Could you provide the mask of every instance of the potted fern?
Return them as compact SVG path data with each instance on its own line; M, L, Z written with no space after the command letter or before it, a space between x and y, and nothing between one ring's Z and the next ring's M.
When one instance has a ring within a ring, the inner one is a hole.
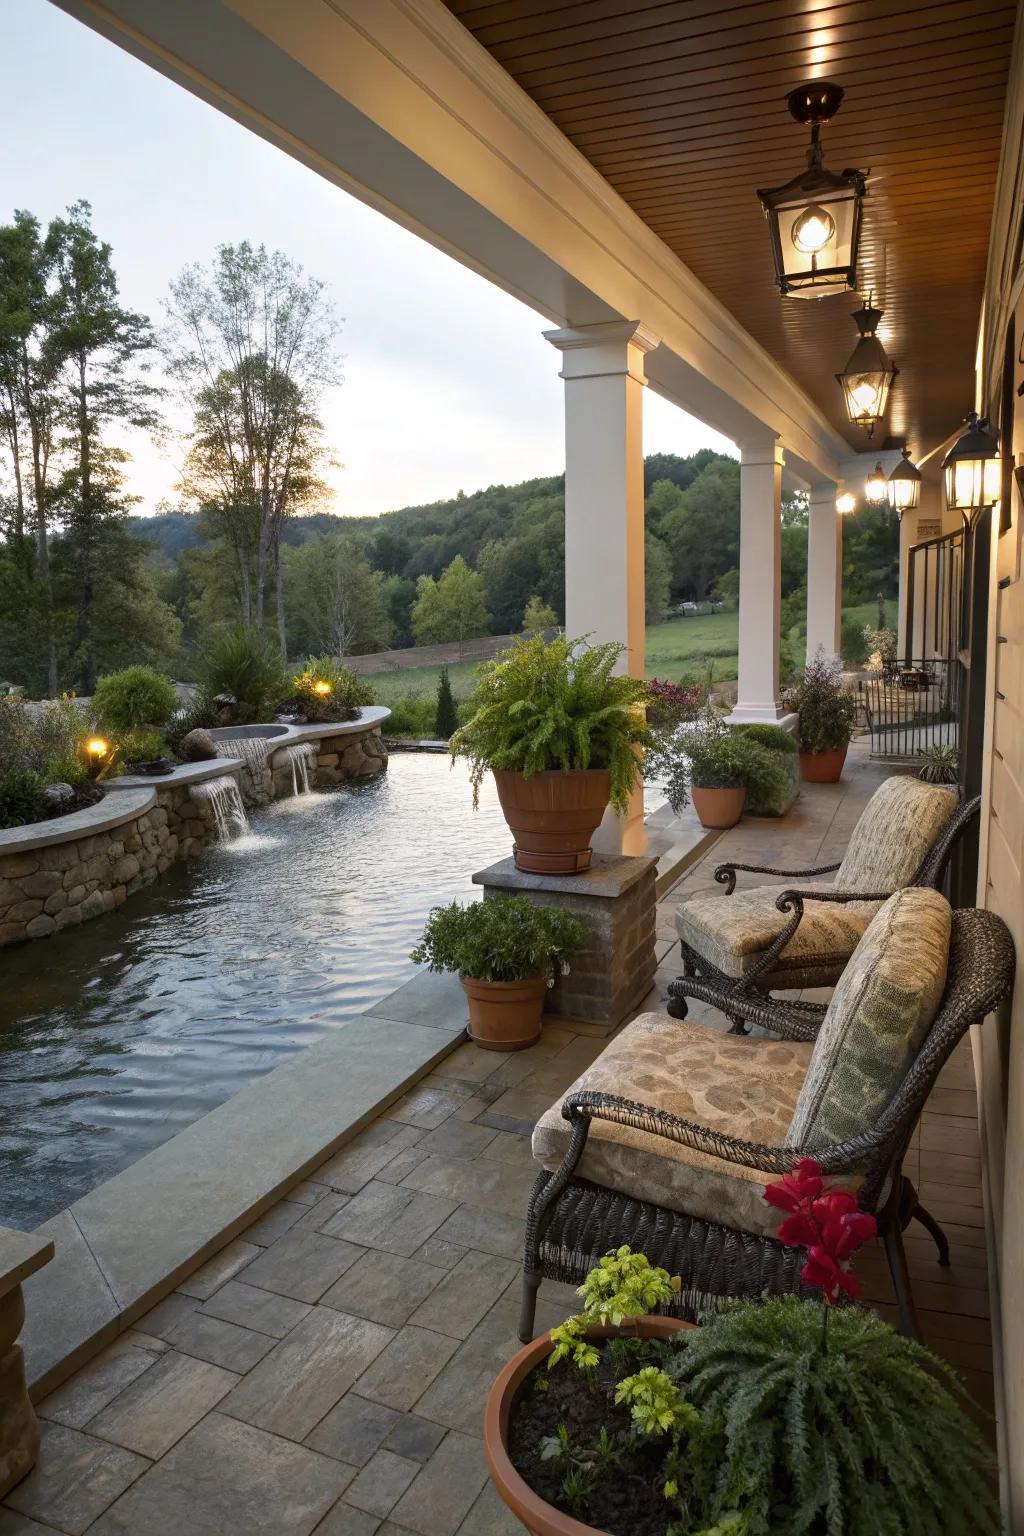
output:
M560 635L549 642L539 635L517 639L511 648L480 667L470 703L471 719L451 737L451 754L469 759L475 807L485 772L493 771L503 813L514 835L516 868L537 873L563 874L585 871L591 863L591 839L609 803L622 816L641 779L640 750L652 742L645 716L649 688L642 680L615 673L625 648L613 643L592 646Z
M560 908L534 905L524 896L489 897L462 907L457 901L431 910L419 945L411 952L411 959L433 971L454 973L460 977L468 1001L470 1038L484 1048L507 1051L527 1048L540 1038L546 990L553 984L555 974L567 971L567 958L584 943L584 927L579 918Z
M799 715L798 732L801 776L807 782L834 783L839 781L854 728L857 708L856 696L843 688L841 664L826 657L823 648L819 647L815 657L808 663L800 680L786 695L785 704Z
M672 1317L648 1316L653 1308L676 1305L681 1283L625 1247L602 1259L580 1288L583 1312L517 1353L494 1382L485 1413L485 1449L494 1486L510 1510L536 1536L868 1536L997 1536L1001 1523L992 1484L993 1458L980 1432L965 1411L966 1394L953 1370L919 1344L898 1334L868 1310L836 1303L859 1295L850 1258L875 1232L874 1217L859 1211L855 1194L826 1186L817 1163L805 1158L764 1196L784 1214L778 1240L806 1252L801 1279L820 1301L791 1295L720 1304L693 1327Z

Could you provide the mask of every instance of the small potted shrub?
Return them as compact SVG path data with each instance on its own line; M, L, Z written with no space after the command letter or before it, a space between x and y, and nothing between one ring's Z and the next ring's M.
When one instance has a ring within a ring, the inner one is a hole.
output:
M932 743L921 752L921 765L918 771L918 778L927 783L954 786L959 783L959 754L957 746L948 743Z
M789 1295L720 1304L702 1316L699 1327L646 1313L674 1303L681 1283L625 1247L602 1259L581 1287L583 1312L518 1352L495 1380L485 1413L485 1449L495 1489L533 1536L867 1536L997 1536L1001 1524L992 1482L993 1457L965 1410L967 1395L952 1369L918 1343L900 1335L867 1310L837 1303L859 1296L850 1258L876 1231L874 1218L859 1210L855 1194L827 1187L815 1162L806 1158L764 1196L784 1213L778 1239L805 1252L803 1285L822 1294L820 1301Z
M572 914L558 908L532 905L525 896L492 897L463 906L456 902L431 910L420 942L410 958L434 971L458 974L468 999L470 1038L486 1049L510 1051L525 1048L540 1039L546 989L553 984L554 974L567 971L566 958L582 945L584 924Z
M663 783L670 805L678 814L691 798L702 825L710 829L726 829L737 823L743 811L750 786L762 800L784 793L785 775L779 756L742 733L732 731L710 704L694 722L659 736L645 768L648 777Z
M839 781L854 728L857 708L856 696L843 688L841 663L826 657L822 647L807 665L799 682L786 695L786 706L799 714L800 775L807 782L834 783Z
M451 737L451 754L469 759L475 806L485 772L493 771L503 813L514 835L516 867L533 872L557 874L581 872L591 865L591 839L609 803L622 815L641 779L640 750L653 740L644 715L649 696L646 682L614 672L625 649L614 642L595 646L560 635L549 641L538 635L517 639L511 648L478 668L476 685L470 700L471 719Z
M768 723L755 722L730 728L747 742L763 748L771 754L771 764L762 765L760 772L756 762L747 775L747 795L743 810L746 815L777 817L785 814L799 794L799 748L795 736L785 728Z

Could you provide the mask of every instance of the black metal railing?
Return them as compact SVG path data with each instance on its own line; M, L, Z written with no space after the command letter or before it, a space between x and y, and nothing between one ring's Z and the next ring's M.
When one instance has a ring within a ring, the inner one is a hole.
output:
M859 689L874 756L913 760L932 744L958 746L960 703L963 671L959 659L926 657L884 665L879 673L861 680Z

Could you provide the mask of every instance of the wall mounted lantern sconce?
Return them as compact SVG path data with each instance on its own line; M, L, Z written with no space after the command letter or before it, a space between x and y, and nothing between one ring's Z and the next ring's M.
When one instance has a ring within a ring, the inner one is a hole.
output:
M832 81L809 81L789 93L786 100L794 120L812 129L806 169L783 186L757 191L768 222L776 280L782 294L800 298L817 298L854 289L862 203L866 188L866 174L850 168L837 174L824 168L820 129L834 117L845 95L842 87Z
M1002 469L997 438L985 418L972 411L966 419L966 428L943 461L946 502L948 508L960 511L969 526L980 511L995 504L1000 498Z
M876 425L885 415L892 383L898 373L896 365L890 361L876 332L884 312L872 306L870 300L852 315L860 336L845 369L835 376L843 391L848 417L852 424L863 427L870 439Z
M851 492L847 491L839 494L836 499L836 510L841 515L849 515L855 512L857 503L856 498Z

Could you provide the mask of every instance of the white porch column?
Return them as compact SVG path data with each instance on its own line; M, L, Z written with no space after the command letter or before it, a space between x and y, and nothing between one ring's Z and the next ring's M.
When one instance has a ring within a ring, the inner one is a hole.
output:
M783 453L779 439L772 437L755 444L741 443L740 499L741 503L738 698L729 720L733 723L756 721L778 722L785 715L779 700L779 654L781 594L781 488Z
M820 646L829 658L839 656L840 644L842 582L842 517L836 510L836 484L824 482L810 487L809 502L807 584L807 631L806 658L811 662Z
M571 638L589 636L593 642L616 641L628 647L620 670L643 678L645 633L642 399L645 355L659 340L635 320L544 332L546 339L562 353L561 377L565 380L565 425L566 445L565 528L566 634ZM593 845L604 852L643 853L645 845L642 793L638 790L623 821L608 813Z

